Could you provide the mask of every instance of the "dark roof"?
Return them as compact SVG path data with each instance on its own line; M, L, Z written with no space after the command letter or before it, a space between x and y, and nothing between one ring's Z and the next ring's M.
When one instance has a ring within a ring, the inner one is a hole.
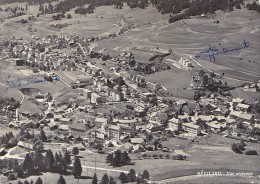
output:
M86 131L90 129L91 128L87 125L82 123L71 123L73 124L69 125L69 128L72 129L81 130Z

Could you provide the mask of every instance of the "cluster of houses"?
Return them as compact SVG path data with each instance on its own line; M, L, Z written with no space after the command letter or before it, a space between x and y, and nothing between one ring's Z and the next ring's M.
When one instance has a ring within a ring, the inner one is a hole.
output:
M82 46L87 40L83 41L75 35L71 36L59 36L49 35L45 38L41 38L33 42L26 42L26 44L13 43L12 52L13 55L22 59L16 60L16 65L23 65L25 61L31 66L44 70L58 71L70 70L83 72L85 77L76 79L72 82L67 82L72 87L78 88L79 94L77 97L71 98L66 102L52 102L51 107L46 110L40 122L34 122L31 114L24 112L14 114L14 110L9 118L17 118L8 125L17 128L26 124L31 128L44 128L49 131L59 131L63 135L77 137L79 136L85 139L113 140L118 144L124 144L129 143L137 145L144 142L146 133L156 133L174 136L182 135L188 137L200 136L213 132L237 131L236 125L239 121L246 127L251 128L259 126L259 122L251 111L252 105L247 103L242 99L232 99L215 94L208 98L201 97L195 105L183 100L179 100L170 104L154 93L162 87L158 84L148 82L139 74L134 69L129 71L130 64L126 68L127 62L134 59L130 53L124 53L120 55L119 60L112 58L110 62L117 62L121 69L114 68L111 75L111 68L103 65L92 62L85 62L85 53ZM197 88L202 87L201 76L198 74L192 76ZM123 104L132 104L118 108L116 113L112 112L114 104ZM75 48L75 52L62 54L61 49ZM42 103L46 102L45 97L48 94L41 94L37 100ZM184 59L180 59L180 64L190 67L190 63ZM111 110L110 113L100 111L100 108ZM3 54L9 53L5 47ZM22 114L23 120L19 119L19 114ZM76 43L81 40L81 45ZM90 54L90 49L86 51ZM76 114L81 114L77 118Z

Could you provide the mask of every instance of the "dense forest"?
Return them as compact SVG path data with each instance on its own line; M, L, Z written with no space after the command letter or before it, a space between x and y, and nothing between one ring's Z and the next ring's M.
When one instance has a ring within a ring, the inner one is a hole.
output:
M57 1L56 2L59 0L0 0L0 5L3 4L7 4L19 2L21 3L25 2L29 4L27 5L36 5L38 4L49 3Z
M162 14L170 14L169 23L170 23L193 16L210 13L211 14L218 10L227 11L233 11L234 7L241 9L241 5L244 5L244 0L67 0L61 1L56 5L54 6L50 3L59 0L2 0L1 3L23 2L27 2L28 5L35 4L39 4L40 6L39 10L40 10L42 14L47 13L59 13L64 14L74 8L76 8L75 11L76 14L89 14L94 12L95 7L102 6L116 6L114 7L120 9L123 7L124 3L131 8L140 8L144 9L150 4L158 10ZM247 4L247 9L251 10L255 10L259 12L260 8L255 2L251 4ZM44 3L48 5L43 6Z
M144 7L148 6L149 2L148 0L76 0L78 1L72 0L66 0L57 4L56 8L55 9L56 12L66 12L74 8L78 7L77 10L80 14L92 13L94 8L98 6L103 6L112 5L120 9L123 7L123 3L126 2L129 7L134 8L138 7L141 8L146 8ZM85 8L82 6L88 5L86 4L90 4L91 6Z
M54 10L57 13L64 13L76 7L75 13L82 14L88 14L94 12L95 7L100 6L112 5L120 9L122 8L124 3L131 8L140 8L144 9L146 7L150 4L157 9L160 13L165 14L170 13L169 23L170 23L193 16L210 13L214 13L216 10L229 11L233 11L233 7L240 8L244 4L244 0L185 0L76 0L78 1L72 0L66 0L57 4ZM87 8L86 5L90 5Z
M193 1L187 0L150 0L151 4L158 9L158 11L162 13L162 14L169 13L175 14L174 16L170 15L169 23L170 23L183 19L190 17L188 16L193 16L210 13L214 13L216 10L229 11L233 11L233 7L235 6L239 6L245 2L242 0L197 0Z

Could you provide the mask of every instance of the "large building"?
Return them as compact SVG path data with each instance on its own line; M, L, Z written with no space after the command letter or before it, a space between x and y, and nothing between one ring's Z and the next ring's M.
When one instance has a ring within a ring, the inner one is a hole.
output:
M198 135L197 136L201 134L201 127L192 123L183 123L182 125L183 129L187 131L189 133L194 135Z
M69 125L70 130L72 135L79 137L85 137L87 135L87 131L91 129L90 128L87 124L81 123L73 123Z
M108 136L109 140L114 140L119 141L120 139L121 134L122 136L122 130L120 126L116 125L110 125L108 129Z

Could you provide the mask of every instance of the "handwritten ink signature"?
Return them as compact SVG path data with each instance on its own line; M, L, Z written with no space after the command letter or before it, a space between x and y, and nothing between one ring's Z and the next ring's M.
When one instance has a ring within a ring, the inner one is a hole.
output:
M242 50L249 47L249 42L248 42L244 40L243 41L242 46L240 47L231 48L227 48L223 47L222 49L218 49L213 47L210 45L209 44L209 49L205 51L200 52L199 54L192 57L192 59L196 60L197 62L198 60L201 56L201 54L206 54L208 55L211 62L215 62L215 56L231 52Z
M7 85L9 86L5 88L7 89L7 90L15 88L23 87L26 86L37 83L41 83L48 82L48 80L44 79L37 79L37 77L36 76L32 76L21 78L17 78L13 80L10 80L10 75L7 77L5 77ZM58 81L60 80L58 76L54 76L53 78L52 76L52 81Z

